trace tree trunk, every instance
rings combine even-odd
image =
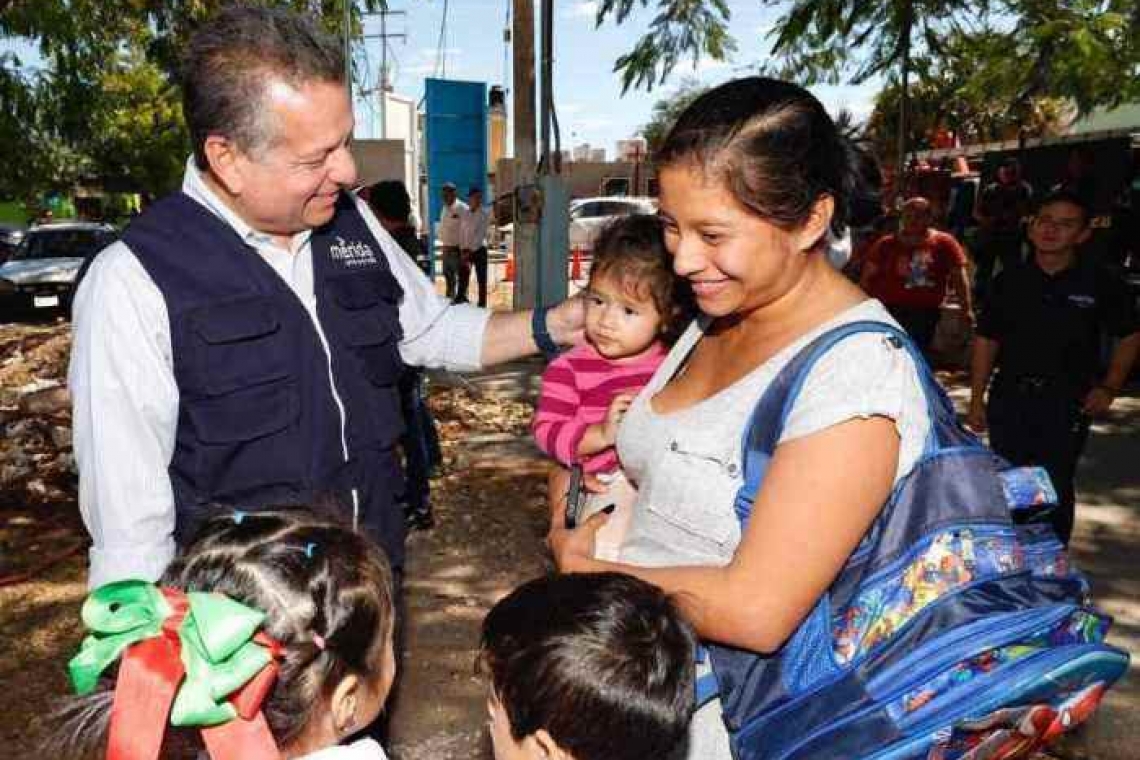
[[[896,158],[896,176],[895,191],[896,201],[901,200],[905,191],[907,172],[906,158],[908,145],[908,91],[911,62],[911,37],[914,20],[914,3],[908,0],[902,4],[899,44],[900,62],[900,90],[898,124],[898,142]]]

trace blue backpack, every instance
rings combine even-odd
[[[1069,566],[1063,548],[1048,526],[1013,520],[1013,511],[1038,509],[1057,499],[1043,470],[1011,469],[959,424],[950,401],[905,333],[882,322],[857,322],[833,329],[804,348],[779,374],[757,404],[744,438],[744,482],[734,504],[743,529],[788,414],[813,364],[835,344],[853,334],[875,332],[911,353],[922,379],[933,429],[913,471],[897,484],[883,509],[826,593],[782,648],[770,656],[709,643],[707,650],[736,760],[993,760],[1026,756],[1088,717],[1107,688],[1128,669],[1128,654],[1103,643],[1111,619],[1087,606],[1087,582]],[[698,682],[698,701],[711,684]]]

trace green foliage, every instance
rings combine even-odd
[[[927,138],[939,126],[953,129],[964,141],[977,142],[1017,138],[1019,134],[1038,136],[1060,132],[1071,118],[1101,105],[1110,106],[1140,98],[1140,74],[1137,70],[1137,36],[1129,30],[1133,22],[1122,8],[1115,12],[1102,3],[1076,1],[1066,4],[1021,2],[1006,5],[1001,28],[987,21],[968,31],[960,30],[947,35],[938,51],[926,51],[912,62],[916,81],[910,92],[908,144],[917,149],[928,147]],[[897,138],[898,80],[893,77],[877,98],[869,128],[880,148],[892,145]]]
[[[656,0],[657,13],[650,23],[649,31],[635,42],[632,50],[620,56],[614,64],[614,71],[620,73],[624,93],[631,87],[644,87],[649,90],[663,82],[681,59],[687,55],[691,56],[694,62],[704,55],[716,60],[723,60],[736,49],[735,43],[728,33],[727,26],[731,13],[726,0]],[[625,21],[635,6],[648,7],[651,0],[600,0],[595,21],[599,27],[610,16],[618,25]]]
[[[862,0],[794,0],[774,28],[773,64],[768,67],[773,74],[808,84],[823,82],[835,84],[846,79],[857,84],[897,69],[921,52],[936,54],[947,34],[960,30],[968,19],[986,13],[987,0],[885,0],[881,2]],[[783,0],[761,0],[767,6],[784,6]]]
[[[30,198],[51,190],[67,191],[84,182],[157,195],[177,188],[190,149],[182,117],[177,80],[178,59],[193,27],[230,0],[13,0],[0,4],[0,37],[22,37],[35,43],[45,63],[40,71],[27,71],[14,56],[0,56],[0,160],[6,171],[0,179],[0,196]],[[339,34],[346,0],[262,0],[266,4],[319,13],[326,28]],[[385,0],[361,0],[354,23],[359,32],[359,11],[375,11]]]
[[[649,122],[642,126],[639,132],[647,141],[649,153],[652,155],[659,147],[678,117],[687,107],[710,88],[694,79],[686,79],[673,92],[657,101],[653,106]]]

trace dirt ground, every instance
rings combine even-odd
[[[390,709],[390,747],[393,760],[490,759],[485,727],[484,687],[473,669],[479,624],[490,605],[515,585],[550,568],[545,550],[544,463],[530,442],[527,427],[540,364],[528,362],[469,378],[437,373],[432,380],[431,404],[441,425],[445,462],[432,487],[437,526],[410,536],[406,588],[408,620],[400,683]],[[58,404],[67,344],[66,324],[0,327],[0,697],[0,757],[37,757],[33,748],[47,727],[43,717],[66,690],[64,669],[80,638],[76,611],[83,597],[86,539],[75,506],[67,410]],[[1112,694],[1093,727],[1061,750],[1062,756],[1110,760],[1140,758],[1140,687],[1135,672],[1140,646],[1140,570],[1134,558],[1140,539],[1140,399],[1133,392],[1110,421],[1097,426],[1081,473],[1081,506],[1074,546],[1077,563],[1091,574],[1098,602],[1117,618],[1112,641],[1134,653],[1133,673]],[[961,377],[946,376],[961,399]]]

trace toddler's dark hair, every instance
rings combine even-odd
[[[740,203],[763,218],[786,229],[794,229],[806,222],[816,201],[826,195],[833,199],[835,208],[831,223],[833,233],[840,236],[846,228],[850,205],[861,184],[858,153],[848,138],[841,133],[820,102],[803,88],[787,82],[763,77],[751,77],[730,81],[703,94],[681,114],[653,158],[658,169],[689,162],[726,186]]]
[[[670,599],[658,588],[638,579],[618,573],[552,575],[527,582],[499,602],[483,620],[480,662],[490,675],[491,685],[509,720],[512,735],[518,742],[542,729],[577,760],[639,760],[672,757],[683,748],[693,709],[695,636]]]
[[[382,647],[393,625],[392,575],[384,554],[369,538],[305,510],[280,510],[212,518],[165,572],[160,584],[188,591],[216,591],[266,613],[264,631],[283,645],[277,681],[261,709],[280,748],[299,738],[320,705],[339,681],[351,673],[370,680],[380,668]],[[95,693],[70,700],[60,713],[63,723],[49,744],[55,756],[73,758],[102,757],[105,751],[116,668],[108,670]],[[168,727],[161,758],[196,758],[201,747],[197,729]]]
[[[594,242],[590,275],[591,283],[597,276],[609,276],[640,294],[648,293],[662,319],[661,333],[665,343],[672,343],[685,328],[694,315],[693,299],[687,282],[675,275],[672,269],[672,260],[665,246],[662,223],[654,214],[631,214],[618,217],[604,226]]]

